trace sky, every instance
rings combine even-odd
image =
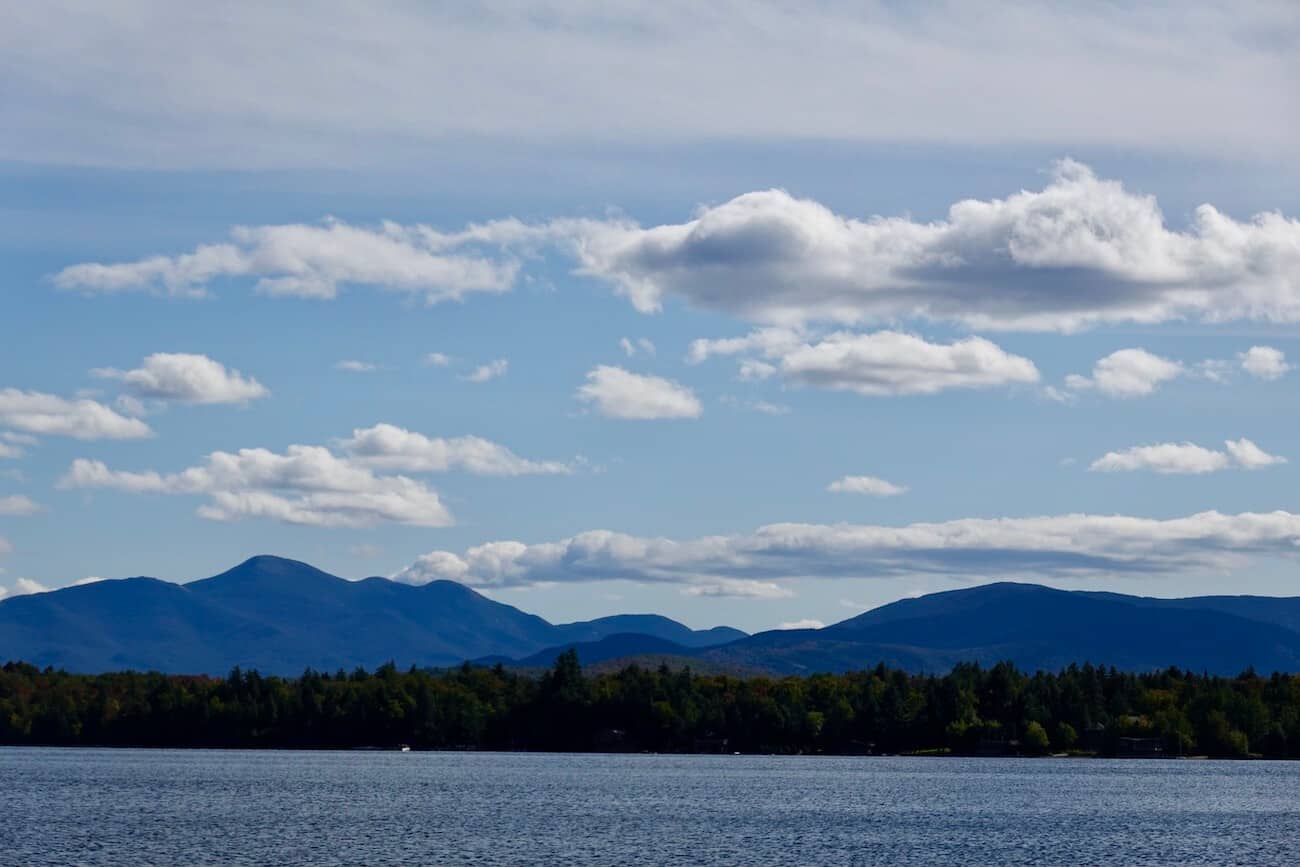
[[[291,4],[3,3],[0,73],[0,596],[139,574],[184,582],[217,573],[259,552],[298,558],[346,578],[453,579],[558,623],[635,610],[752,630],[834,622],[896,598],[1004,579],[1162,596],[1220,593],[1300,595],[1300,401],[1300,17],[1291,3],[994,4],[572,3]]]

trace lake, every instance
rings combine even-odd
[[[23,749],[0,748],[0,862],[6,865],[533,864],[595,865],[654,864],[1072,864],[1295,864],[1300,847],[1300,764],[1257,762],[529,754]]]

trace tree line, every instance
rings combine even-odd
[[[781,677],[741,677],[635,665],[589,675],[571,650],[542,674],[466,665],[451,670],[397,669],[394,665],[330,674],[309,670],[292,679],[233,669],[225,678],[132,672],[83,675],[11,661],[0,669],[0,744],[207,747],[342,748],[406,745],[416,748],[569,751],[614,750],[853,754],[921,752],[1044,754],[1070,752],[1123,753],[1128,750],[1176,755],[1300,758],[1300,675],[1244,673],[1229,679],[1173,669],[1138,674],[1087,665],[1029,675],[1004,662],[988,668],[966,663],[943,675],[911,674],[882,666],[858,672]]]

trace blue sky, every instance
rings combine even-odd
[[[387,3],[362,19],[331,5],[309,21],[251,6],[210,13],[127,3],[13,9],[3,54],[8,119],[0,143],[0,455],[0,587],[14,594],[95,577],[203,578],[257,552],[297,557],[347,577],[454,578],[556,621],[634,610],[755,629],[808,620],[830,622],[903,595],[1006,578],[1164,596],[1215,592],[1296,593],[1296,360],[1300,358],[1300,179],[1296,175],[1296,21],[1283,4],[1064,11],[1050,4],[1002,7],[973,21],[957,6],[821,8],[793,19],[774,4],[747,4],[708,22],[684,7],[494,6],[472,15]]]

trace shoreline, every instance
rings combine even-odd
[[[916,752],[865,754],[857,753],[697,752],[518,750],[462,748],[409,748],[365,746],[351,747],[277,746],[195,746],[116,744],[0,744],[0,751],[11,750],[185,752],[344,754],[460,754],[558,756],[686,757],[716,759],[745,758],[816,759],[907,759],[930,760],[960,759],[971,760],[1064,761],[1177,762],[1181,761],[1251,763],[1267,762],[1292,763],[1298,759],[1285,757],[1251,756],[1242,757],[1203,755],[1168,756],[1128,756],[1078,753],[1072,754],[1023,755],[1019,754],[989,755],[957,753]]]

